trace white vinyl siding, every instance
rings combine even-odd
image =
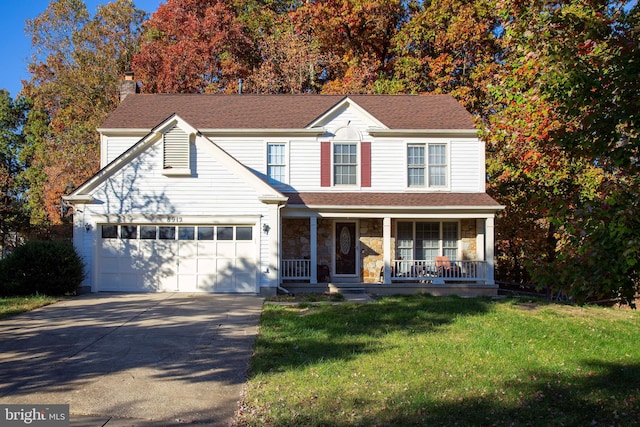
[[[130,148],[141,139],[137,137],[103,137],[107,140],[104,146],[104,153],[100,154],[105,157],[101,157],[101,167],[103,167],[114,160],[121,155]]]
[[[486,178],[485,174],[484,151],[484,144],[478,140],[470,139],[468,140],[457,140],[451,141],[450,148],[451,187],[452,191],[474,191],[484,192]]]

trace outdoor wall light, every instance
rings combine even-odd
[[[268,235],[268,234],[270,230],[270,226],[267,224],[263,224],[263,227],[262,228],[264,233]]]
[[[92,225],[90,223],[86,223],[85,225],[85,229],[88,233],[92,228]]]

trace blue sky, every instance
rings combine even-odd
[[[35,18],[47,8],[50,0],[0,0],[0,16],[2,16],[2,25],[0,25],[0,89],[6,89],[14,99],[22,87],[21,80],[28,80],[29,76],[27,71],[27,67],[31,53],[31,42],[24,32],[25,20],[31,18]],[[163,0],[134,0],[134,4],[139,8],[151,13],[155,11]],[[95,13],[99,4],[107,4],[110,0],[84,0],[91,15]]]

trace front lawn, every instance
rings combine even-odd
[[[36,296],[4,297],[0,297],[0,319],[13,315],[32,310],[36,308],[54,303],[58,301],[58,298],[51,297],[40,295]]]
[[[237,425],[305,426],[470,425],[561,426],[637,425],[640,418],[640,312],[599,308],[586,308],[513,300],[497,301],[448,297],[408,296],[384,298],[374,303],[362,304],[351,303],[292,306],[265,304],[245,396],[238,412]]]

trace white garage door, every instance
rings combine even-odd
[[[257,280],[256,245],[253,225],[139,225],[135,224],[115,225],[100,225],[98,237],[100,241],[97,263],[97,287],[99,291],[151,292],[161,291],[198,292],[257,292]]]

